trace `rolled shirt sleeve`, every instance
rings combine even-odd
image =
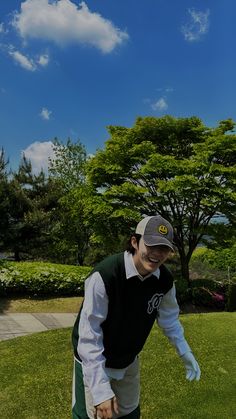
[[[85,384],[87,385],[91,392],[94,405],[95,406],[106,400],[110,399],[115,396],[111,388],[109,378],[105,369],[105,358],[103,355],[104,346],[103,345],[103,332],[101,326],[102,322],[106,319],[108,308],[108,299],[102,279],[99,273],[95,272],[85,281],[85,297],[79,324],[79,330],[78,353],[82,361],[82,366]]]
[[[159,326],[162,330],[164,334],[169,340],[171,344],[175,347],[178,354],[180,356],[184,355],[187,351],[192,351],[188,344],[184,336],[184,330],[179,320],[179,307],[176,299],[176,295],[175,284],[164,296],[160,305],[158,314],[157,318],[157,322]]]

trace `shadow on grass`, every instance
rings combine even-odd
[[[11,299],[6,297],[0,297],[0,314],[4,314],[8,309],[10,305],[11,301]]]

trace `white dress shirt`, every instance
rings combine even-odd
[[[85,282],[85,296],[79,324],[79,330],[78,353],[82,361],[82,366],[85,384],[89,387],[93,398],[94,406],[115,396],[111,388],[110,383],[110,378],[122,379],[127,368],[120,369],[106,368],[105,363],[103,340],[103,332],[101,325],[107,316],[108,310],[108,298],[103,281],[99,273],[95,271]],[[178,319],[179,315],[179,307],[176,300],[175,291],[175,285],[164,295],[158,310],[157,323],[164,333],[175,347],[180,356],[190,350],[190,348],[184,337],[183,329]],[[137,276],[143,281],[152,274],[142,277],[138,272],[134,264],[132,255],[128,252],[124,252],[125,271],[127,280],[132,280],[132,277]],[[159,279],[160,271],[158,268],[153,274]]]

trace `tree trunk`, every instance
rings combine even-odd
[[[183,277],[188,283],[188,285],[190,285],[189,270],[189,265],[187,261],[186,260],[182,260],[181,263],[181,272]]]
[[[84,258],[80,248],[79,247],[78,245],[77,259],[77,263],[79,266],[83,266],[84,260]]]
[[[182,276],[187,282],[190,287],[189,265],[189,259],[184,252],[179,252],[180,256],[181,268],[181,272]]]
[[[14,258],[16,262],[19,262],[20,260],[20,253],[19,249],[15,249],[14,252]]]

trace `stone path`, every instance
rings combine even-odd
[[[54,329],[69,327],[72,327],[76,319],[77,313],[11,313],[7,314],[0,314],[0,341],[14,338],[19,336],[23,336],[38,332]]]

